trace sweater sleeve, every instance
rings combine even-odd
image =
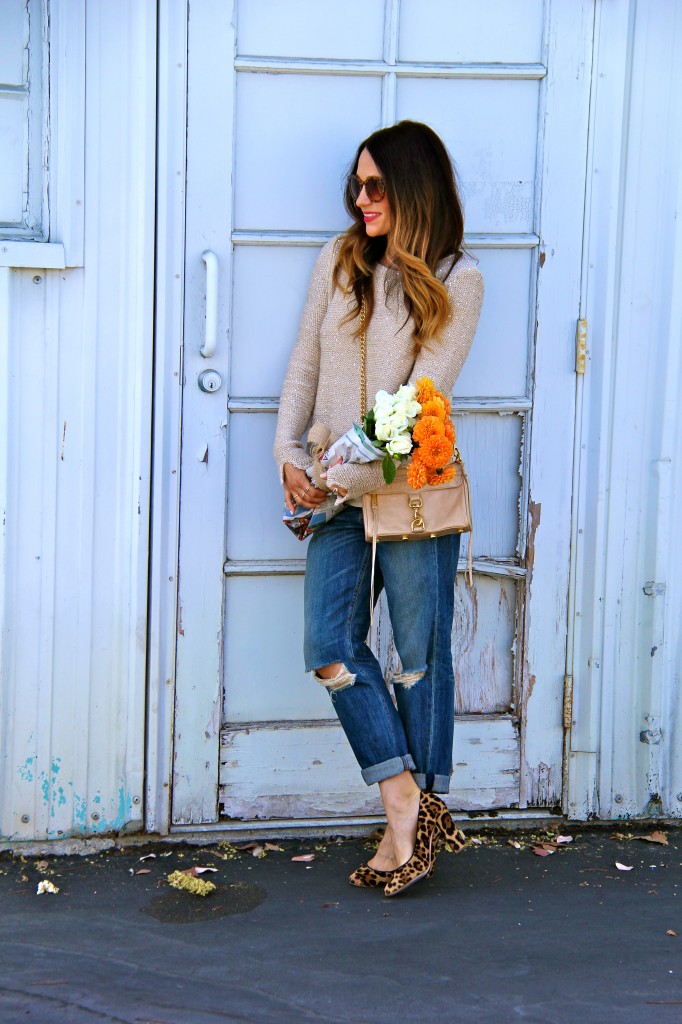
[[[451,318],[442,334],[440,341],[420,350],[410,377],[411,382],[422,376],[430,377],[438,389],[449,396],[471,347],[478,323],[484,295],[484,282],[480,271],[474,267],[466,267],[446,280],[453,310]],[[356,498],[384,484],[380,461],[361,465],[341,465],[333,467],[328,473],[327,482],[330,487],[341,487],[347,490],[347,498]]]
[[[290,357],[281,393],[273,453],[282,479],[283,465],[288,462],[301,469],[305,469],[312,463],[312,459],[305,450],[301,439],[308,425],[314,408],[318,383],[320,363],[320,328],[329,304],[333,288],[332,277],[337,239],[331,239],[321,250],[313,268],[307,297],[300,323],[296,342]]]

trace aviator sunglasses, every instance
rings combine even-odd
[[[364,180],[360,178],[355,174],[351,174],[348,180],[349,192],[355,202],[358,198],[364,186],[369,202],[379,202],[384,198],[386,190],[386,184],[383,178],[371,176]]]

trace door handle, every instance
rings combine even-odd
[[[201,357],[210,358],[215,354],[217,343],[218,315],[218,258],[212,250],[205,250],[201,257],[206,267],[206,302],[205,335],[204,342],[200,349]]]

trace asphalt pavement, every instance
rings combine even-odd
[[[289,839],[237,849],[231,845],[183,846],[158,842],[83,856],[55,857],[0,856],[0,1024],[121,1024],[425,1024],[433,1022],[565,1024],[682,1024],[682,829],[677,825],[620,821],[607,828],[563,822],[550,829],[524,830],[466,826],[468,845],[460,855],[441,851],[434,876],[394,899],[348,886],[347,874],[371,855],[371,840]],[[217,887],[206,897],[170,887],[167,877],[177,871],[192,882],[209,880]],[[59,891],[37,893],[47,882]],[[189,874],[194,867],[217,869]]]

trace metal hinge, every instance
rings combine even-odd
[[[578,319],[576,330],[576,357],[575,372],[578,374],[585,374],[587,342],[587,319]]]
[[[566,732],[570,730],[572,726],[573,714],[573,675],[565,674],[564,679],[563,706],[563,728]]]

